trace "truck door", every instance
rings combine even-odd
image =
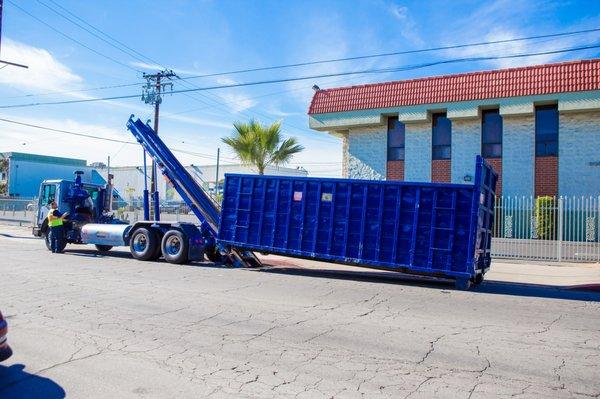
[[[43,183],[41,188],[39,201],[38,206],[37,221],[37,225],[41,226],[44,220],[47,216],[49,210],[49,206],[47,204],[51,201],[58,200],[57,193],[57,183]]]

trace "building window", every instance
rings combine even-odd
[[[446,113],[436,113],[432,115],[432,160],[451,159],[451,121],[446,117]]]
[[[389,117],[388,120],[387,143],[387,160],[390,161],[405,160],[405,127],[404,123],[400,122],[397,117]]]
[[[502,118],[497,108],[492,110],[486,110],[482,111],[482,156],[485,158],[498,158],[502,157]]]
[[[558,156],[558,131],[559,119],[557,105],[546,105],[544,106],[537,106],[535,109],[535,134],[536,156],[540,157],[547,156]]]

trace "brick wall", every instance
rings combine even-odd
[[[451,160],[446,159],[442,160],[432,160],[431,167],[431,182],[451,183]]]
[[[600,111],[586,111],[584,112],[560,112],[559,121],[559,175],[558,182],[560,195],[567,196],[581,195],[590,196],[600,196]]]
[[[397,180],[404,181],[404,160],[398,160],[396,161],[387,161],[387,180]]]
[[[475,167],[475,157],[481,153],[481,118],[469,118],[467,119],[452,119],[451,172],[452,183],[465,183],[464,178],[467,175],[474,177]]]
[[[426,182],[431,181],[432,136],[432,131],[431,122],[427,121],[416,123],[407,123],[405,126],[405,181]]]
[[[348,177],[354,179],[383,180],[386,176],[387,148],[387,125],[380,127],[372,128],[350,129],[348,137]]]
[[[487,158],[486,160],[498,174],[498,178],[496,186],[496,194],[501,196],[502,192],[502,158]]]
[[[503,161],[502,170],[504,183],[503,188],[503,194],[510,196],[529,196],[534,195],[534,165],[535,153],[534,149],[535,141],[535,126],[533,113],[525,115],[503,115]]]
[[[545,157],[535,157],[535,196],[554,196],[558,195],[558,157],[552,156]]]
[[[342,135],[342,177],[344,178],[348,178],[349,176],[348,164],[349,152],[349,136],[347,132]]]

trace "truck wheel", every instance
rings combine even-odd
[[[139,228],[132,234],[130,242],[130,249],[132,256],[136,259],[144,261],[150,260],[154,258],[157,248],[160,244],[156,235],[154,232],[145,228]]]
[[[213,246],[206,248],[205,254],[209,261],[216,263],[223,263],[224,259],[223,255],[218,251],[216,246]]]
[[[114,247],[109,245],[104,245],[96,244],[95,246],[98,251],[101,252],[107,252],[109,251]]]
[[[187,238],[181,231],[175,230],[169,230],[163,237],[161,247],[163,256],[167,262],[177,264],[183,264],[188,262],[188,257],[189,243]]]
[[[51,244],[51,237],[52,233],[50,229],[48,229],[44,235],[44,239],[45,243],[46,246],[49,251],[52,251]],[[65,239],[64,240],[64,236],[61,244],[59,248],[58,247],[59,252],[63,252],[65,248],[67,243]]]
[[[50,251],[52,250],[51,245],[51,243],[50,230],[47,230],[45,234],[44,232],[44,238],[45,244],[48,250]]]

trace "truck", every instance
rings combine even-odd
[[[130,224],[116,219],[110,211],[111,179],[102,187],[82,183],[79,175],[74,182],[44,181],[40,190],[40,206],[52,196],[62,212],[70,212],[66,228],[66,242],[76,244],[92,244],[103,253],[115,246],[128,246],[133,258],[143,261],[155,260],[162,257],[168,262],[178,264],[207,259],[211,261],[246,267],[259,267],[261,263],[255,252],[266,253],[453,279],[458,289],[466,289],[481,282],[491,263],[490,249],[494,212],[495,190],[498,174],[478,155],[474,184],[424,183],[225,174],[222,204],[217,203],[194,179],[149,125],[131,115],[126,126],[143,148],[144,169],[147,153],[151,156],[160,173],[179,194],[197,218],[197,223],[161,221],[158,191],[151,192],[154,214],[150,219],[150,193],[144,189],[144,220]],[[40,212],[33,235],[44,236],[49,243],[47,224]]]
[[[82,172],[75,172],[75,180],[46,180],[41,183],[38,201],[38,211],[33,229],[33,235],[44,238],[47,247],[50,251],[51,231],[48,227],[47,215],[48,210],[47,204],[53,200],[61,212],[68,214],[64,224],[65,237],[62,244],[93,244],[99,252],[105,253],[118,246],[128,246],[133,257],[138,260],[149,261],[162,257],[169,263],[180,264],[207,259],[214,262],[224,261],[245,266],[260,266],[258,258],[248,251],[237,251],[233,248],[228,248],[226,252],[217,246],[216,240],[219,218],[219,206],[214,200],[191,176],[151,128],[132,116],[126,125],[144,149],[144,171],[147,170],[145,163],[147,152],[153,157],[163,175],[176,189],[198,219],[198,223],[167,221],[161,220],[159,198],[157,190],[152,193],[154,218],[150,220],[150,201],[147,186],[144,191],[144,219],[131,224],[115,217],[111,210],[112,186],[112,175],[106,185],[84,183],[81,178]]]

